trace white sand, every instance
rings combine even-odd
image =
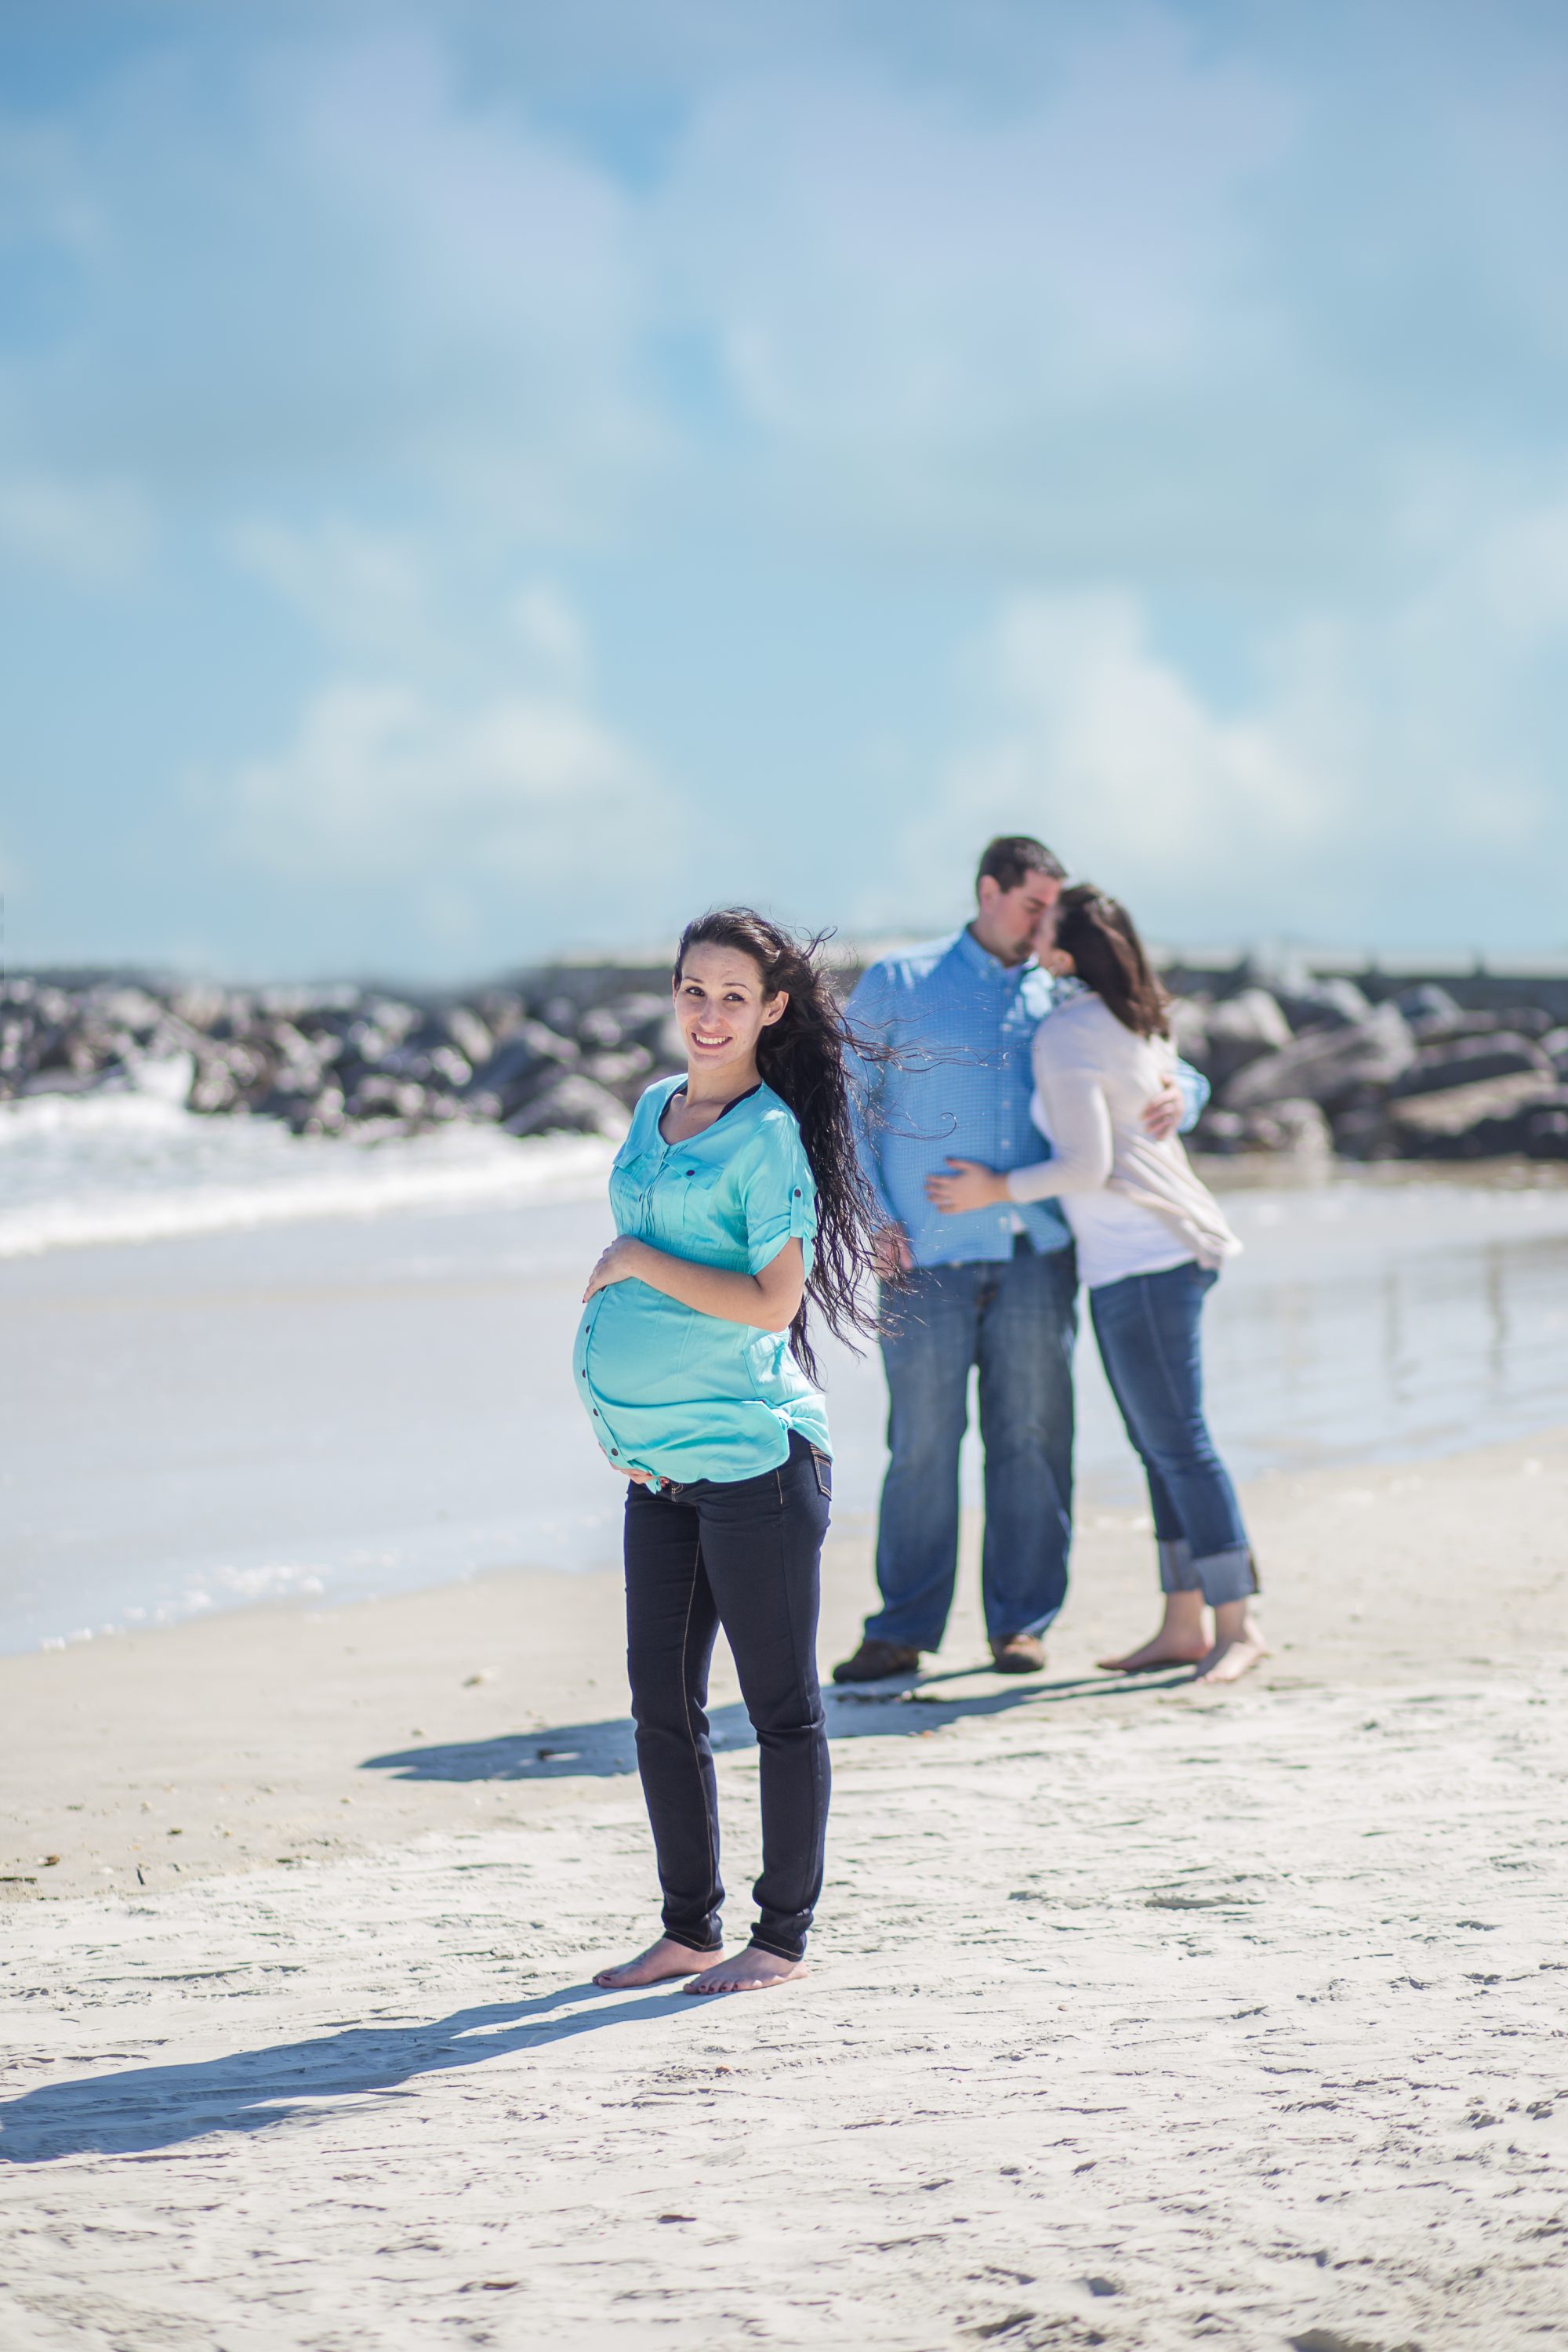
[[[1525,2347],[1567,2333],[1568,2045],[1562,1901],[1568,1744],[1568,1433],[1439,1465],[1265,1482],[1247,1498],[1269,1574],[1274,1662],[1230,1696],[1089,1683],[1093,1652],[1152,1618],[1145,1541],[1114,1520],[1084,1532],[1076,1596],[1043,1686],[979,1674],[971,1600],[926,1696],[834,1702],[836,1792],[828,1885],[807,1984],[746,2000],[593,1993],[587,1976],[652,1925],[652,1867],[624,1728],[611,1580],[520,1575],[326,1613],[266,1609],[68,1653],[0,1660],[0,1708],[20,1770],[8,1804],[5,2082],[0,2097],[5,2349],[645,2345],[1163,2347]],[[733,1919],[755,1855],[753,1753],[723,1756]],[[838,1654],[866,1595],[863,1551],[835,1554],[825,1654]]]

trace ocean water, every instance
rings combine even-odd
[[[191,1119],[167,1104],[103,1099],[14,1107],[0,1144],[0,1648],[28,1648],[281,1596],[332,1603],[511,1566],[575,1569],[615,1561],[622,1487],[599,1457],[572,1389],[568,1363],[583,1283],[610,1229],[603,1195],[608,1146],[467,1132],[366,1149],[293,1139],[268,1122]],[[1568,1186],[1556,1170],[1342,1171],[1316,1183],[1231,1168],[1216,1171],[1247,1250],[1217,1287],[1206,1317],[1205,1352],[1212,1423],[1237,1475],[1457,1452],[1568,1422]],[[868,1529],[881,1475],[884,1397],[878,1360],[827,1350],[839,1530]],[[1080,1511],[1140,1507],[1136,1471],[1086,1332],[1078,1354]],[[963,1482],[978,1498],[978,1451],[971,1444]]]
[[[142,1089],[79,1097],[44,1096],[0,1104],[0,1259],[71,1246],[155,1240],[331,1216],[379,1214],[394,1209],[581,1197],[602,1187],[615,1148],[597,1139],[565,1137],[518,1139],[493,1127],[463,1125],[377,1142],[296,1137],[273,1118],[197,1116],[169,1095],[183,1095],[190,1074],[183,1055],[169,1088],[161,1087],[156,1065]]]

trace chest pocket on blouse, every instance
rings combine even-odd
[[[616,1161],[612,1169],[608,1188],[611,1207],[617,1232],[646,1238],[650,1220],[647,1194],[663,1154],[656,1150],[646,1150]]]
[[[722,1165],[675,1160],[672,1171],[670,1210],[676,1212],[675,1223],[682,1240],[695,1247],[706,1244],[709,1249],[738,1238],[728,1234],[721,1189],[726,1171]]]

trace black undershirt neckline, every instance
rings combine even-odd
[[[710,1128],[684,1139],[687,1144],[700,1139],[700,1135],[710,1131],[731,1111],[760,1091],[764,1082],[759,1079],[752,1087],[727,1102],[710,1124]],[[663,1135],[662,1121],[664,1111],[676,1097],[688,1093],[688,1082],[683,1079],[671,1092],[660,1112],[658,1127],[661,1140],[669,1145],[669,1139]]]

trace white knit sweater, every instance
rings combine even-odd
[[[1241,1248],[1213,1196],[1195,1176],[1178,1139],[1156,1142],[1142,1126],[1142,1113],[1173,1071],[1173,1050],[1163,1038],[1143,1038],[1122,1024],[1098,995],[1087,991],[1056,1008],[1037,1028],[1033,1048],[1035,1121],[1052,1144],[1052,1159],[1009,1172],[1009,1195],[1021,1202],[1058,1195],[1075,1235],[1082,1278],[1089,1287],[1193,1261],[1215,1268]]]

